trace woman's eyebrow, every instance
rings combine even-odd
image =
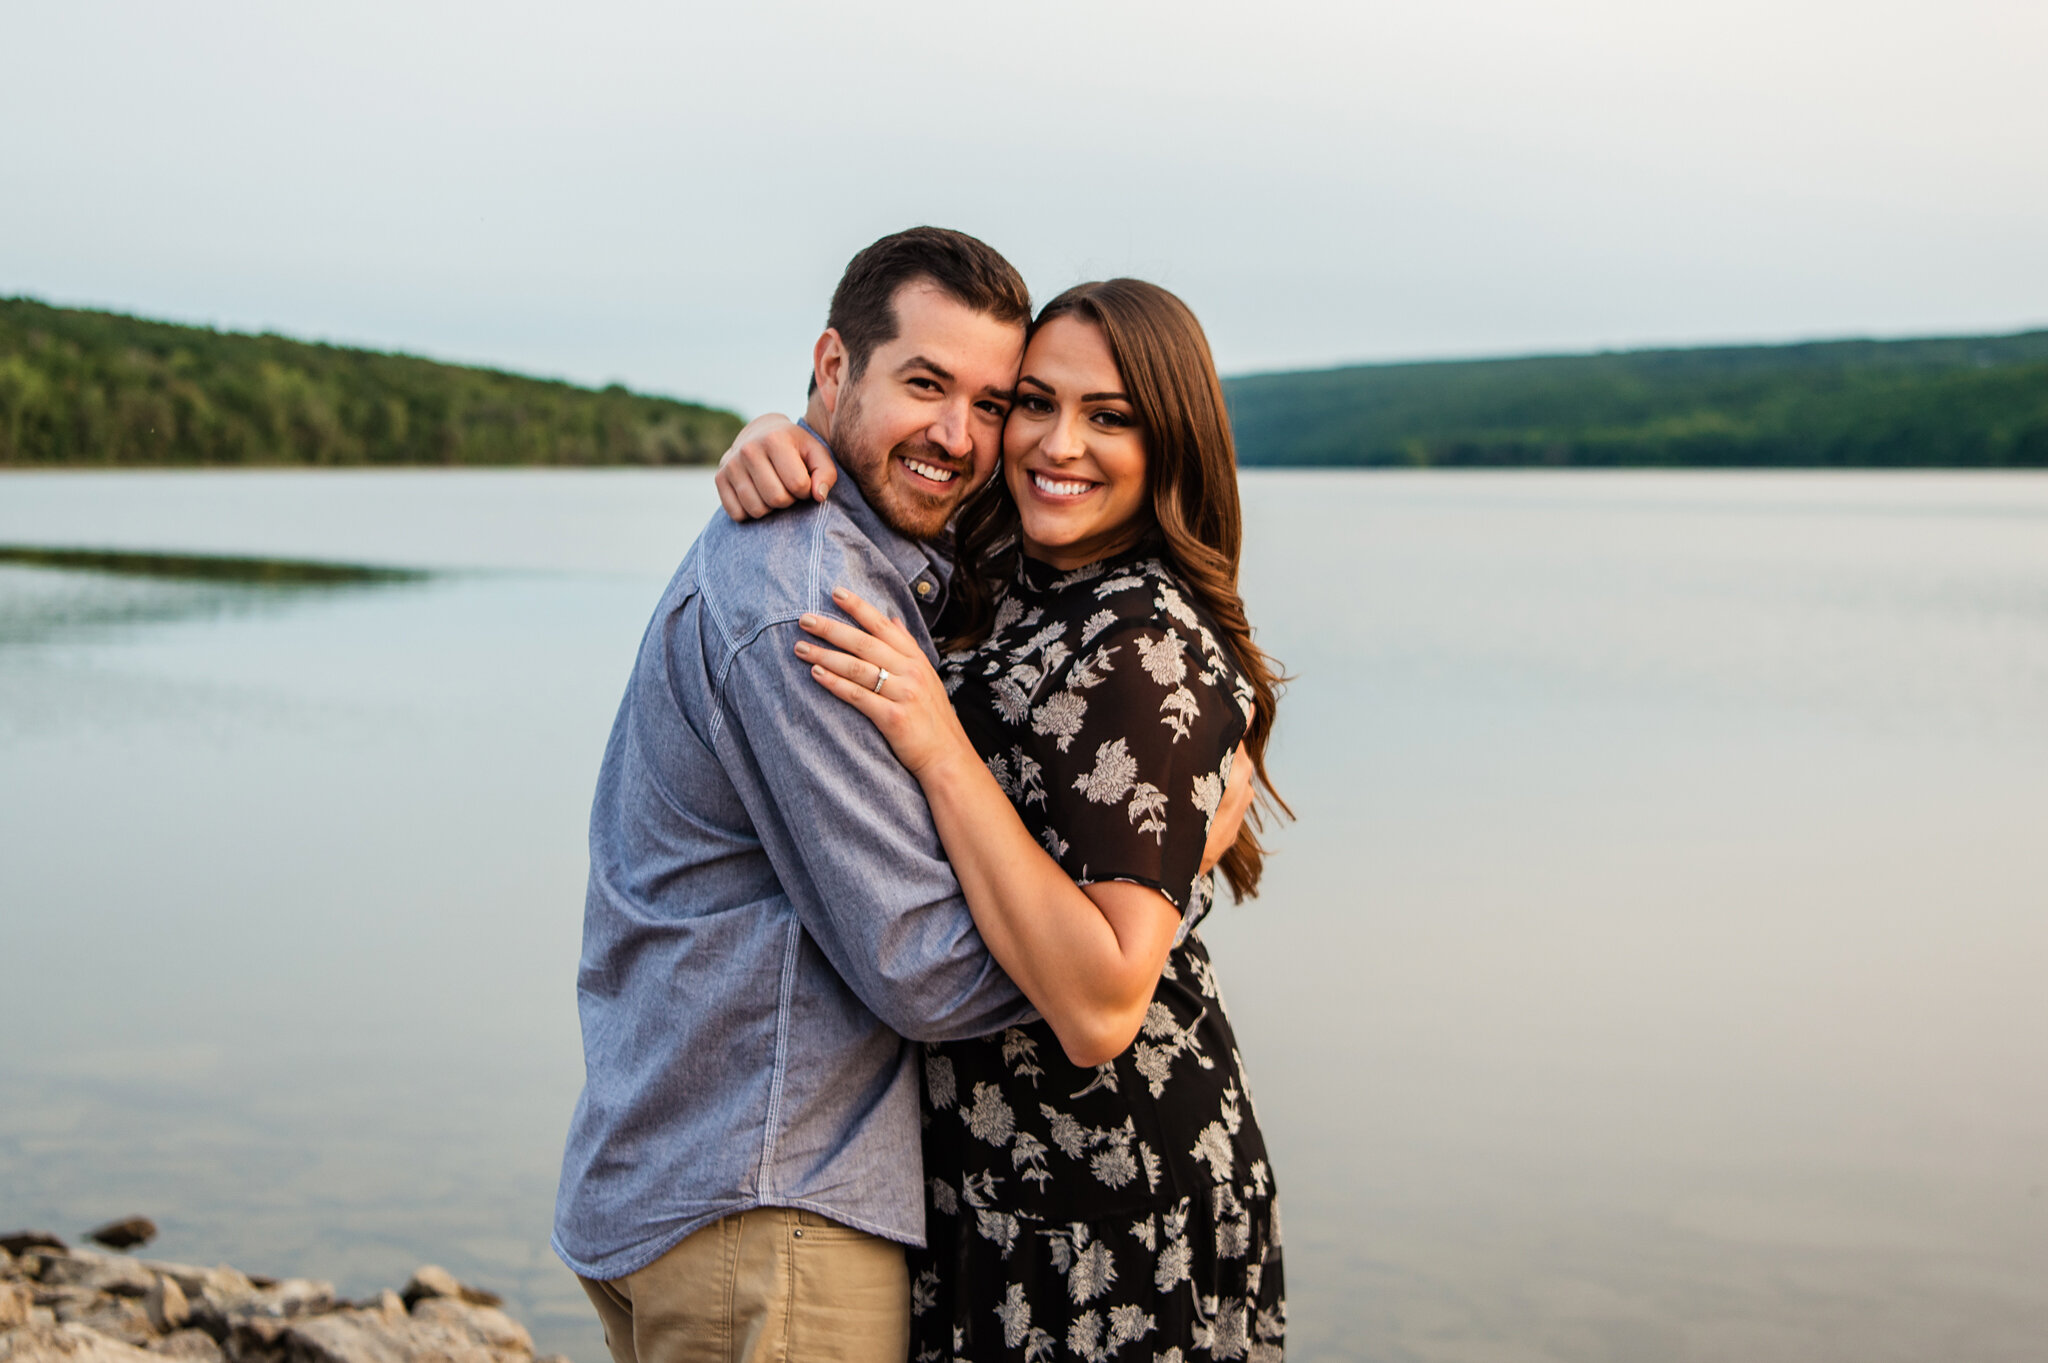
[[[1017,382],[1019,388],[1029,385],[1050,394],[1056,391],[1051,385],[1033,376],[1027,374],[1020,376]]]
[[[1097,392],[1083,394],[1080,401],[1084,402],[1105,401],[1118,401],[1129,402],[1127,395],[1121,392]]]

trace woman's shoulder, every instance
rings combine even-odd
[[[1162,557],[1145,557],[1119,565],[1086,584],[1086,592],[1069,592],[1073,599],[1061,613],[1079,626],[1066,667],[1068,685],[1095,686],[1105,675],[1123,669],[1128,682],[1141,678],[1164,691],[1182,694],[1182,704],[1203,692],[1227,698],[1248,721],[1252,712],[1252,690],[1214,620],[1192,590]]]

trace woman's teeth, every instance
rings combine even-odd
[[[1086,481],[1056,480],[1034,471],[1032,478],[1035,486],[1049,495],[1058,496],[1078,496],[1088,491],[1094,485]]]
[[[912,471],[930,480],[941,483],[950,482],[955,476],[954,471],[940,468],[914,459],[906,458],[905,462]]]

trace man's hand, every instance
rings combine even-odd
[[[837,469],[826,446],[782,414],[770,413],[755,419],[743,428],[720,462],[714,482],[723,508],[735,522],[764,518],[774,509],[790,507],[800,496],[823,502],[837,478]]]
[[[1205,874],[1212,870],[1237,839],[1252,800],[1254,769],[1246,748],[1240,743],[1233,757],[1231,774],[1212,820],[1199,872]]]

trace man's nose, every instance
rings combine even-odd
[[[927,434],[934,442],[955,458],[965,458],[972,454],[974,448],[970,427],[967,403],[948,403]]]

